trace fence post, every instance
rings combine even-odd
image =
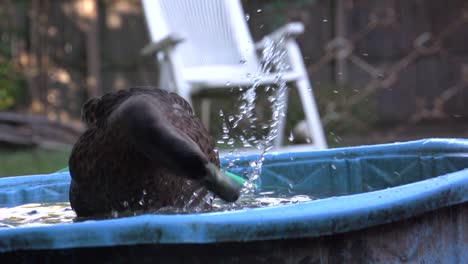
[[[335,0],[335,15],[334,32],[335,34],[334,39],[345,39],[346,35],[345,13],[343,5],[344,0]],[[336,58],[335,77],[336,82],[340,85],[346,84],[347,80],[347,59],[339,54]]]

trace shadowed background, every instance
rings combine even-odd
[[[430,137],[468,137],[468,132],[468,41],[468,4],[462,0],[443,1],[433,0],[416,1],[394,0],[375,1],[365,0],[345,0],[325,1],[311,0],[275,1],[243,0],[243,5],[253,37],[257,40],[287,22],[300,21],[306,26],[306,32],[298,38],[312,84],[329,145],[333,147],[391,142]],[[64,1],[42,0],[0,0],[0,176],[50,172],[65,166],[71,146],[84,127],[79,120],[80,107],[85,100],[108,91],[122,89],[137,85],[157,85],[157,66],[152,58],[144,58],[139,55],[141,49],[149,40],[140,2],[136,0],[73,0]],[[217,138],[221,134],[221,121],[217,113],[222,108],[226,115],[237,111],[237,101],[230,99],[215,98],[213,110],[211,131]],[[295,89],[291,91],[287,129],[291,130],[303,117]],[[268,103],[260,92],[257,115],[261,117]]]

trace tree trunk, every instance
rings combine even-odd
[[[96,0],[91,0],[93,4],[93,13],[90,17],[89,22],[89,27],[86,35],[87,53],[87,67],[88,75],[87,79],[88,97],[96,97],[100,96],[102,92],[100,85],[100,56],[99,33],[99,15],[98,8],[99,6]]]

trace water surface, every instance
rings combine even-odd
[[[280,194],[273,192],[263,192],[255,194],[245,194],[235,203],[228,204],[217,198],[213,200],[211,209],[199,209],[195,208],[189,209],[168,207],[153,211],[147,212],[124,212],[120,213],[114,212],[110,215],[106,216],[101,216],[97,218],[77,218],[75,213],[71,208],[69,202],[53,203],[35,203],[27,204],[15,207],[5,208],[0,208],[0,228],[38,226],[58,224],[59,223],[66,224],[91,220],[98,220],[139,215],[146,214],[178,214],[201,213],[238,210],[240,209],[266,207],[300,203],[312,200],[312,197],[305,195],[290,195]]]

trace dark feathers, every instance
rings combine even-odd
[[[206,160],[219,166],[219,161],[213,140],[201,122],[193,113],[191,106],[182,98],[176,94],[158,89],[133,88],[133,89],[109,93],[101,97],[89,100],[83,107],[82,116],[88,127],[87,131],[80,137],[73,148],[69,163],[72,180],[70,188],[70,202],[78,216],[89,216],[113,211],[157,209],[168,206],[182,207],[191,199],[193,192],[203,187],[196,181],[188,179],[198,168],[198,163],[191,161]],[[141,120],[152,120],[156,127],[161,127],[161,133],[141,133],[149,124]],[[181,139],[186,145],[179,147],[171,138]],[[151,151],[145,151],[146,146],[151,146]],[[143,110],[125,111],[126,108]],[[141,103],[144,107],[138,108]]]

